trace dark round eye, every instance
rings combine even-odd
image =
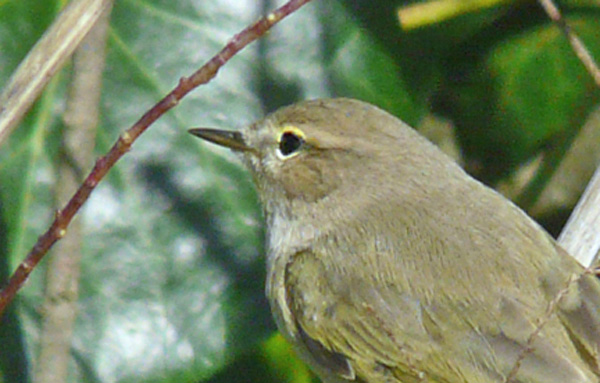
[[[292,132],[284,132],[281,137],[279,143],[279,149],[282,155],[287,156],[291,155],[299,149],[304,143],[304,139]]]

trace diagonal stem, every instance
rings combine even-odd
[[[567,38],[574,52],[585,67],[586,69],[593,78],[597,86],[600,87],[600,70],[592,55],[581,40],[566,22],[557,6],[553,2],[552,0],[539,0],[540,4],[543,8],[549,17],[561,30]]]
[[[58,165],[58,181],[55,187],[55,206],[60,206],[71,197],[71,193],[76,189],[84,174],[79,170],[87,168],[92,161],[94,139],[98,125],[102,77],[106,58],[105,52],[106,40],[113,0],[107,0],[109,4],[73,55],[73,74],[65,112],[63,116],[62,143],[61,148],[64,153]],[[63,383],[68,381],[68,367],[71,360],[72,336],[78,312],[79,283],[82,241],[82,222],[77,220],[71,224],[70,235],[57,245],[53,256],[48,259],[45,282],[43,311],[37,356],[33,378],[33,383]]]
[[[585,268],[583,272],[569,281],[565,287],[555,297],[550,303],[545,314],[540,320],[535,329],[530,335],[525,346],[519,355],[513,367],[504,380],[507,383],[514,381],[523,361],[533,350],[533,343],[540,333],[543,327],[555,313],[558,305],[571,286],[587,274],[593,274],[595,265],[600,247],[600,241],[598,237],[598,223],[600,219],[600,211],[598,202],[600,201],[600,168],[598,168],[560,235],[557,242],[571,255],[581,263]],[[600,70],[591,54],[580,39],[566,22],[559,10],[552,0],[538,0],[550,18],[563,32],[571,45],[574,52],[593,78],[597,86],[600,87]]]
[[[63,209],[56,212],[54,220],[46,232],[39,237],[36,243],[8,281],[7,285],[0,291],[0,317],[6,307],[13,299],[32,271],[52,246],[65,235],[70,222],[98,184],[121,157],[128,152],[135,141],[149,126],[165,113],[177,105],[185,95],[200,85],[207,83],[215,77],[219,69],[241,50],[249,44],[263,35],[276,24],[312,0],[290,0],[284,5],[260,19],[237,34],[227,43],[223,49],[212,58],[203,66],[189,77],[182,77],[176,87],[142,116],[138,121],[121,135],[107,154],[96,161],[95,166]]]

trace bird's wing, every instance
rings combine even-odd
[[[286,269],[285,281],[287,305],[296,321],[297,337],[312,356],[313,362],[330,371],[334,371],[341,377],[349,380],[358,379],[369,383],[388,382],[400,382],[394,376],[394,367],[401,366],[415,379],[420,379],[422,372],[417,369],[413,361],[430,340],[428,334],[416,325],[420,320],[418,303],[408,300],[404,301],[395,299],[393,306],[388,306],[387,299],[374,295],[369,299],[356,299],[357,295],[350,291],[371,291],[357,285],[348,290],[348,294],[339,294],[338,288],[334,286],[338,281],[332,280],[318,258],[311,251],[305,251],[295,255],[293,260]],[[397,330],[388,327],[401,325],[407,330],[404,339],[395,338]],[[403,313],[401,322],[396,314]]]
[[[557,303],[557,313],[560,320],[578,351],[595,374],[600,376],[600,287],[597,276],[585,273],[579,268],[575,268],[570,281],[567,282],[568,286],[561,280],[560,270],[568,269],[571,262],[570,256],[561,248],[557,245],[557,251],[564,254],[563,260],[564,265],[557,265],[544,281],[544,286],[549,297],[562,297]]]
[[[497,307],[503,313],[488,313],[490,318],[499,318],[483,325],[469,323],[469,319],[479,308],[472,301],[469,305],[459,302],[430,302],[426,305],[417,299],[397,290],[392,286],[378,286],[370,280],[339,281],[343,273],[327,269],[317,256],[308,250],[296,255],[287,267],[285,278],[287,304],[296,321],[297,337],[313,357],[313,362],[345,379],[371,383],[410,382],[459,382],[496,383],[503,382],[515,365],[519,365],[511,382],[536,383],[592,382],[588,373],[582,372],[581,364],[572,363],[573,353],[560,348],[547,338],[557,334],[567,337],[560,322],[553,318],[531,344],[529,339],[537,324],[530,309],[511,297],[504,297]],[[593,308],[584,305],[575,312],[561,312],[561,319],[572,322],[573,334],[586,350],[596,350],[588,338],[594,338],[593,333],[575,318],[583,310],[590,316]]]

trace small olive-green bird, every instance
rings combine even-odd
[[[511,202],[466,174],[457,164],[400,120],[373,105],[350,99],[326,99],[299,103],[280,110],[240,132],[206,129],[191,129],[194,135],[240,152],[253,175],[263,205],[267,228],[267,293],[278,328],[326,383],[411,383],[415,382],[472,383],[510,382],[533,383],[575,383],[600,382],[600,283],[568,255],[542,228]]]

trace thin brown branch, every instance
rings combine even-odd
[[[105,48],[111,7],[109,5],[73,55],[73,74],[64,118],[63,141],[61,147],[64,152],[58,168],[58,181],[55,190],[55,206],[60,206],[68,200],[83,178],[82,169],[87,169],[93,160],[94,139],[98,125],[99,115],[102,77],[105,64]],[[42,322],[38,357],[35,364],[34,383],[59,383],[66,382],[68,377],[68,367],[71,360],[71,350],[73,329],[78,309],[79,283],[82,241],[82,221],[76,220],[71,225],[69,236],[59,243],[53,256],[49,258],[46,273]]]
[[[596,272],[592,261],[597,255],[600,244],[598,240],[600,236],[597,229],[600,218],[600,210],[598,203],[600,199],[600,169],[597,169],[595,174],[561,234],[558,241],[566,250],[586,267],[582,273],[570,279],[564,289],[558,292],[547,308],[545,315],[539,320],[535,329],[530,335],[527,342],[505,380],[508,383],[514,380],[525,357],[531,353],[534,348],[533,343],[539,336],[543,327],[556,312],[557,307],[562,299],[566,295],[573,284],[578,282],[584,275]],[[593,78],[597,86],[600,87],[600,71],[592,56],[583,43],[566,22],[556,5],[550,0],[538,0],[552,21],[557,24],[568,40],[574,52]]]
[[[598,229],[600,221],[600,185],[600,167],[590,182],[559,237],[559,243],[574,257],[587,267],[593,264],[600,248],[600,233]],[[550,0],[538,0],[552,21],[556,23],[568,39],[574,52],[593,78],[597,86],[600,87],[600,69],[588,49],[566,22],[557,6]]]
[[[600,70],[592,55],[581,40],[566,22],[557,6],[553,2],[552,0],[539,0],[540,4],[553,22],[557,24],[557,25],[565,35],[571,45],[573,50],[586,69],[593,78],[598,87],[600,87]]]
[[[197,71],[190,76],[181,78],[178,85],[168,94],[143,115],[136,123],[122,134],[107,154],[97,160],[95,166],[63,209],[56,212],[54,220],[48,230],[40,236],[38,240],[24,260],[18,267],[9,280],[6,286],[0,293],[0,316],[4,311],[5,307],[10,303],[29,275],[54,243],[64,236],[71,221],[97,185],[121,157],[127,152],[138,137],[154,122],[161,116],[179,103],[182,98],[193,89],[212,80],[216,75],[219,69],[237,53],[249,44],[263,35],[280,21],[312,0],[291,0],[234,36],[222,50]]]
[[[540,335],[543,328],[556,312],[556,309],[566,294],[567,294],[574,284],[579,282],[581,278],[588,274],[594,274],[596,271],[592,268],[586,268],[583,272],[578,275],[573,275],[567,282],[564,288],[559,291],[554,298],[548,305],[543,317],[539,318],[538,322],[533,332],[529,336],[525,345],[518,356],[511,370],[505,378],[503,383],[509,383],[513,382],[524,360],[530,353],[534,351],[534,342]]]

